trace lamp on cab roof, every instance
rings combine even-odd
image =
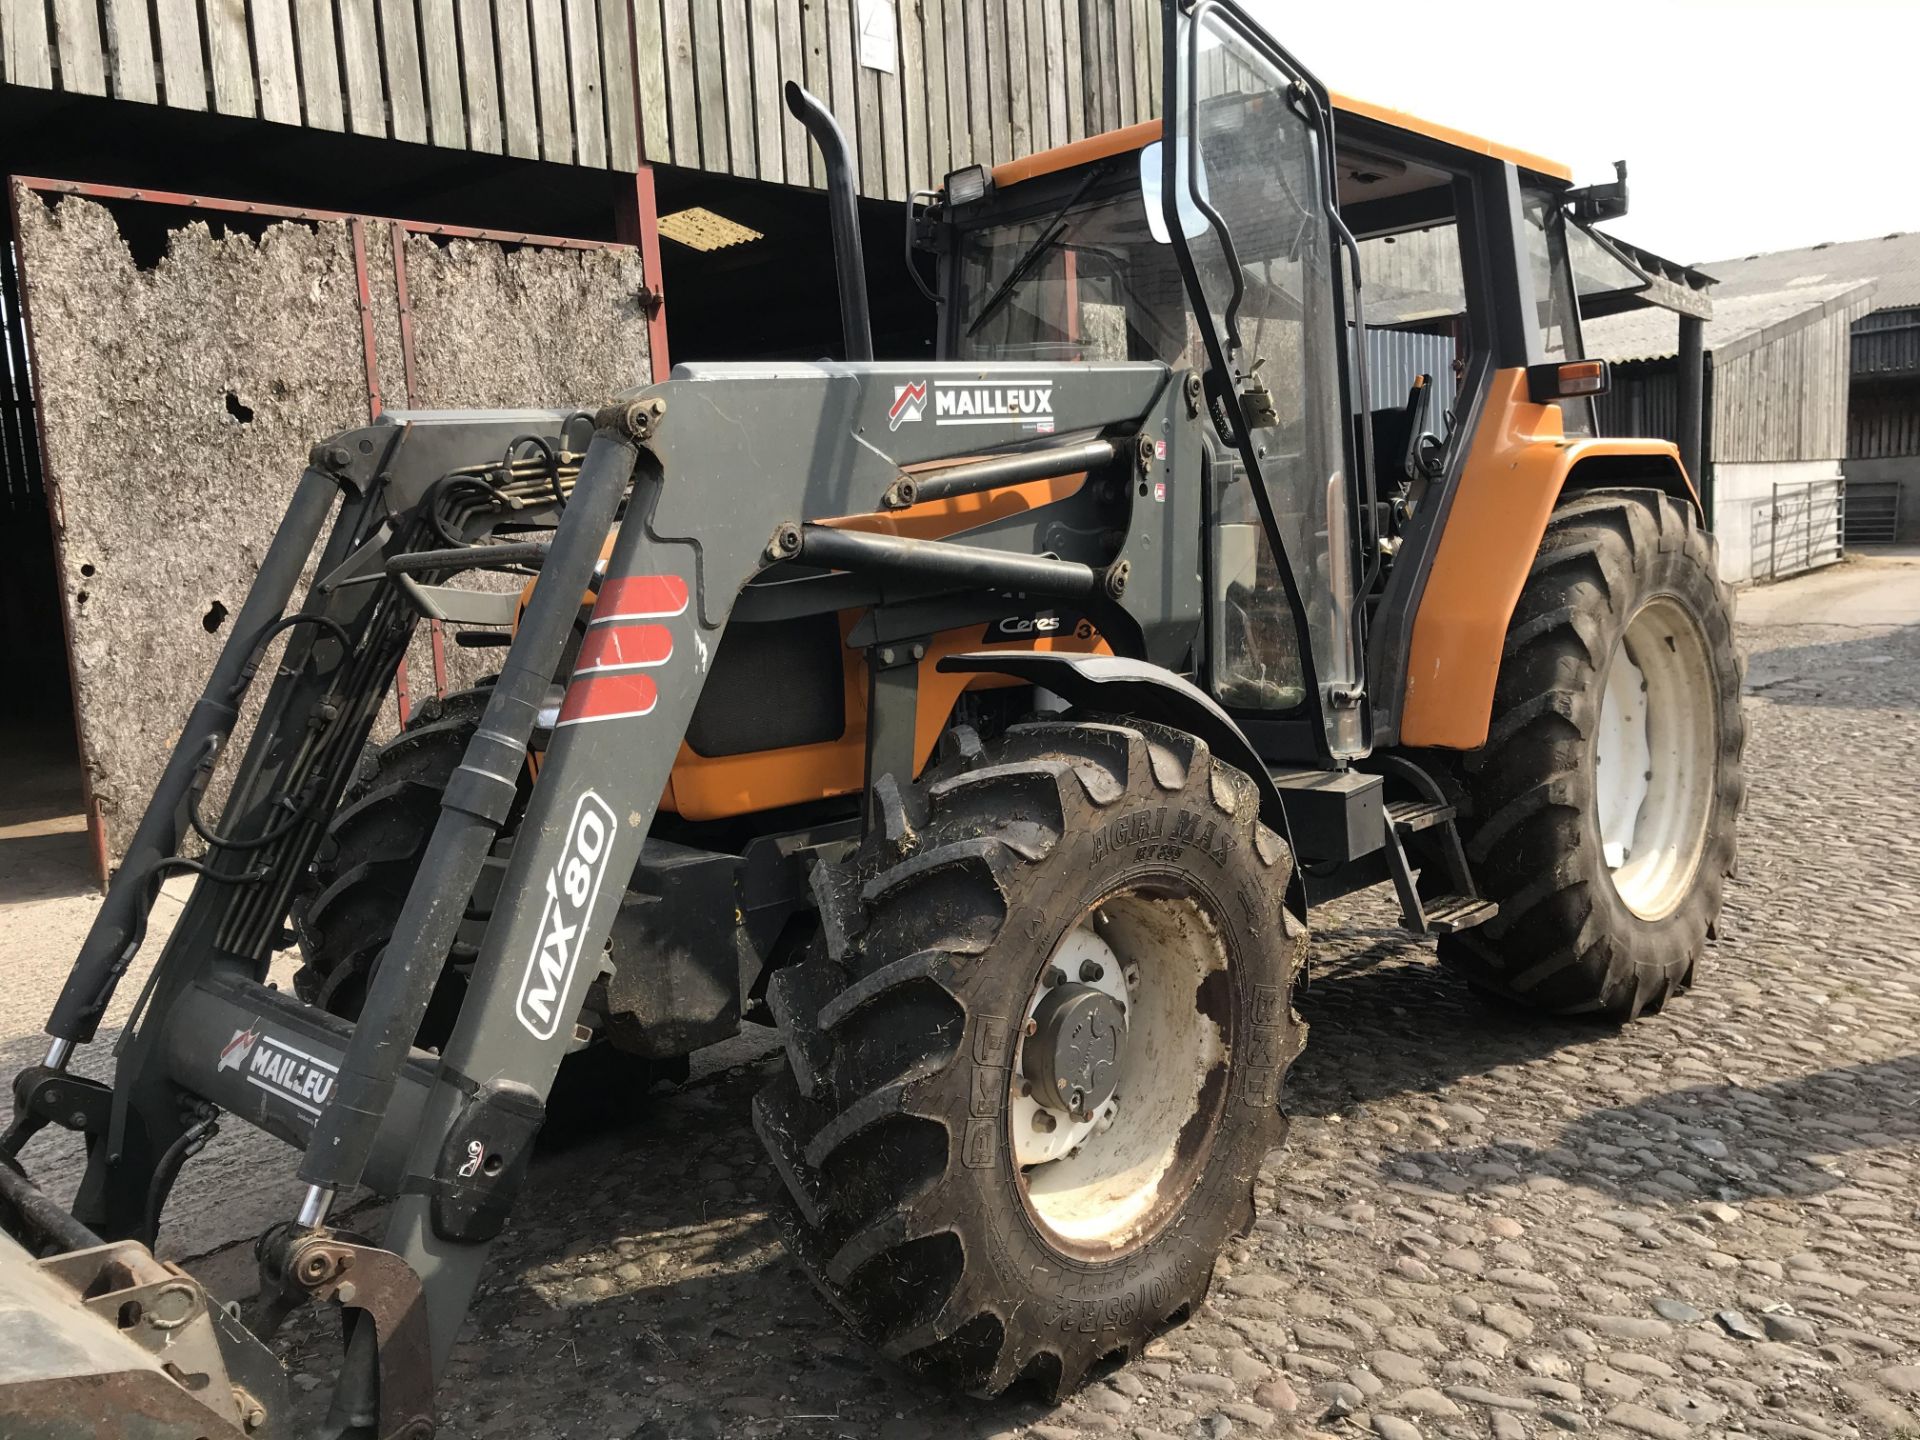
[[[976,164],[948,173],[945,180],[945,189],[948,206],[955,208],[971,205],[985,198],[992,187],[991,175],[986,166]]]

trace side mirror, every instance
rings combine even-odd
[[[1591,225],[1620,218],[1628,214],[1627,164],[1622,160],[1614,162],[1616,177],[1612,182],[1591,185],[1568,191],[1563,197],[1563,204],[1568,206],[1579,221]]]
[[[1171,238],[1166,225],[1162,195],[1164,141],[1157,141],[1141,150],[1140,167],[1141,190],[1150,232],[1156,243],[1171,244]],[[1188,165],[1183,154],[1176,166],[1176,206],[1183,236],[1188,239],[1198,238],[1209,230],[1209,223],[1205,215],[1193,201],[1192,187],[1188,185]],[[1202,196],[1211,200],[1204,164],[1199,174],[1199,189]]]

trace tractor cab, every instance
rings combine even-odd
[[[1497,370],[1582,357],[1567,235],[1571,172],[1552,161],[1328,91],[1230,7],[1208,5],[1169,28],[1166,121],[1149,121],[994,167],[950,174],[938,204],[916,220],[919,238],[940,257],[940,357],[984,363],[1158,361],[1193,376],[1213,423],[1206,488],[1207,687],[1272,757],[1355,759],[1397,735],[1411,624],[1451,484],[1459,475]],[[1556,400],[1567,437],[1594,432],[1590,393]]]

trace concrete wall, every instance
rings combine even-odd
[[[37,193],[16,189],[22,269],[46,444],[47,485],[61,551],[60,582],[72,640],[72,675],[86,778],[116,861],[254,576],[314,440],[368,419],[368,376],[352,230],[343,222],[192,222],[170,232],[165,256],[143,269],[106,206],[72,197],[51,206]],[[464,240],[443,245],[415,234],[407,242],[416,362],[412,390],[424,405],[594,405],[648,375],[646,318],[635,297],[642,277],[636,252],[551,250]],[[408,395],[394,282],[393,228],[370,222],[363,233],[378,385],[392,407]],[[431,693],[431,664],[423,636],[412,657],[414,697]],[[457,683],[498,655],[449,649]]]
[[[1764,572],[1775,513],[1775,486],[1835,480],[1841,477],[1839,460],[1740,463],[1720,461],[1714,465],[1714,530],[1718,541],[1721,577],[1730,583],[1745,584],[1754,580],[1756,559]],[[1834,547],[1838,545],[1837,524],[1834,530]],[[1783,513],[1779,524],[1791,523]]]

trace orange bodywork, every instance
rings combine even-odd
[[[1345,113],[1416,134],[1468,152],[1510,162],[1526,170],[1554,179],[1571,182],[1571,169],[1551,159],[1403,112],[1337,93],[1329,95],[1336,113]],[[1162,138],[1162,121],[1155,119],[1096,135],[998,165],[991,172],[995,187],[1005,187],[1030,178],[1076,168],[1094,161],[1142,149]]]
[[[1646,457],[1681,474],[1677,448],[1670,443],[1636,438],[1608,439],[1567,437],[1559,405],[1531,403],[1524,368],[1496,372],[1446,520],[1414,622],[1401,719],[1401,744],[1472,750],[1485,742],[1507,627],[1551,515],[1573,468],[1591,457]]]
[[[868,682],[864,653],[850,647],[841,653],[845,728],[840,738],[826,742],[724,756],[702,756],[683,741],[660,808],[691,820],[714,820],[859,792],[864,783]],[[926,766],[962,692],[1023,683],[1000,675],[939,672],[938,662],[949,655],[986,650],[1024,650],[1111,653],[1107,645],[1084,622],[1073,631],[990,644],[982,641],[978,622],[934,636],[919,669],[914,774]],[[1070,497],[1086,481],[1083,474],[1023,483],[886,512],[859,514],[820,522],[832,526],[920,539],[948,536]],[[858,610],[839,615],[843,641],[862,616]],[[942,464],[962,464],[966,456]],[[522,608],[532,587],[522,592]],[[602,558],[611,550],[610,534]]]
[[[867,668],[862,651],[842,650],[846,726],[841,738],[821,743],[727,756],[702,756],[683,742],[662,807],[691,820],[718,819],[858,792],[864,783],[868,687]],[[1019,683],[1002,676],[942,673],[936,666],[945,656],[979,650],[1107,651],[1105,644],[1084,625],[1079,632],[1027,638],[1000,644],[982,644],[980,623],[933,636],[918,677],[914,774],[927,764],[961,694],[968,689],[994,688]],[[1070,497],[1084,482],[1084,474],[1015,485],[886,512],[860,514],[822,522],[836,527],[915,538],[943,537]],[[839,616],[843,638],[851,631],[862,612],[848,611]]]

